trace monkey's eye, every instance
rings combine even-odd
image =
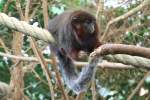
[[[81,18],[78,17],[74,17],[73,16],[72,21],[76,21],[74,22],[79,21],[80,21]]]
[[[75,24],[81,23],[80,19],[75,17],[75,18],[72,19],[72,23]]]
[[[93,23],[93,24],[97,22],[94,20],[86,20],[85,23],[89,24]]]
[[[85,23],[89,24],[93,21],[88,20],[86,20]]]

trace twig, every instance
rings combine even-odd
[[[131,100],[132,98],[137,92],[143,84],[146,78],[150,75],[150,71],[146,73],[146,74],[141,80],[136,87],[128,97],[127,100]]]
[[[105,39],[106,41],[110,39],[111,39],[117,35],[124,33],[127,31],[130,31],[128,32],[138,29],[139,30],[141,28],[146,26],[150,26],[150,21],[148,21],[144,23],[139,25],[140,24],[133,25],[129,27],[125,27],[114,30],[113,31],[113,32],[107,35],[107,39]],[[113,34],[114,33],[116,34]]]
[[[96,93],[97,95],[96,91],[96,87],[95,80],[96,69],[95,72],[93,76],[91,84],[92,96],[92,100],[97,100]]]
[[[42,79],[38,73],[33,69],[32,70],[32,71],[35,75],[36,78],[45,84],[48,85],[46,81]]]
[[[20,0],[16,0],[16,6],[18,11],[22,21],[23,19],[24,21],[24,17],[21,7]]]
[[[6,4],[4,6],[3,12],[6,13],[9,5],[12,1],[13,0],[8,0]]]
[[[100,16],[98,15],[102,15],[103,11],[104,7],[103,9],[104,5],[104,0],[99,0],[98,7],[96,13],[96,19]]]
[[[48,24],[48,19],[49,21],[48,12],[48,5],[47,0],[42,0],[42,6],[43,10],[44,22],[44,26],[47,30]]]
[[[149,5],[150,4],[150,0],[144,0],[140,5],[135,8],[120,16],[108,22],[108,23],[104,32],[104,34],[101,38],[102,41],[104,41],[106,36],[109,34],[107,34],[109,30],[109,29],[112,24],[124,19],[125,19],[137,12],[144,8],[144,7]]]
[[[96,14],[96,19],[99,20],[100,24],[99,24],[101,28],[102,19],[101,21],[103,11],[104,7],[103,9],[104,5],[104,0],[99,0],[97,9]],[[91,86],[92,96],[92,100],[96,100],[97,97],[96,96],[97,93],[96,92],[95,77],[96,72],[94,72],[94,74],[92,78]],[[100,15],[101,16],[99,16],[99,15]],[[100,20],[99,18],[100,17]],[[101,65],[101,67],[102,67],[102,66]]]
[[[29,17],[29,19],[33,18],[33,17],[36,13],[38,9],[40,6],[41,5],[37,5],[34,9],[33,11]]]
[[[0,43],[2,47],[3,47],[5,52],[8,53],[9,53],[8,49],[2,39],[0,37]]]
[[[135,55],[135,57],[127,55],[117,54],[119,55],[112,55],[114,56],[110,55],[106,56],[106,59],[111,60],[116,62],[120,62],[121,63],[117,63],[103,62],[102,64],[98,64],[99,68],[101,66],[104,68],[115,68],[119,69],[117,68],[123,69],[133,68],[135,67],[131,66],[128,65],[133,65],[139,67],[143,68],[142,67],[142,66],[148,68],[149,68],[150,62],[150,60],[145,58],[140,57],[136,57]],[[38,59],[35,57],[28,57],[18,56],[7,54],[0,52],[0,56],[8,57],[9,58],[21,60],[31,62],[38,62]],[[75,65],[79,66],[77,67],[85,66],[89,63],[85,62],[80,62],[74,61]],[[48,59],[45,59],[46,62],[49,63],[53,64],[52,60]],[[123,65],[125,64],[129,64],[127,65]],[[124,63],[124,64],[120,64],[123,63]]]
[[[29,12],[31,1],[32,0],[27,0],[27,3],[25,9],[25,20],[28,21],[29,20],[28,16],[29,18]]]
[[[66,91],[65,92],[64,84],[62,82],[60,73],[57,67],[57,65],[58,65],[55,57],[52,53],[52,60],[53,64],[54,68],[53,66],[55,73],[56,71],[56,77],[58,84],[59,88],[60,88],[63,95],[64,100],[69,100],[69,98]]]
[[[31,37],[30,40],[32,41],[30,41],[32,45],[32,48],[38,59],[44,72],[45,72],[46,77],[48,81],[48,85],[50,90],[51,95],[51,99],[54,100],[55,100],[54,96],[54,92],[53,87],[51,81],[51,77],[50,79],[51,76],[48,69],[46,65],[46,63],[43,56],[41,52],[37,47],[34,39]],[[28,1],[26,7],[26,11],[24,12],[26,12],[25,16],[26,14],[25,18],[27,22],[29,20],[28,17],[29,19],[28,12],[29,14],[29,9],[31,1],[29,0]]]
[[[51,94],[51,99],[54,100],[56,100],[54,98],[54,94],[53,87],[51,81],[51,76],[49,71],[46,65],[46,63],[41,52],[40,52],[38,48],[37,50],[37,47],[35,43],[35,40],[32,38],[31,37],[32,42],[31,40],[32,48],[33,50],[38,59],[45,74],[48,81],[49,86]]]

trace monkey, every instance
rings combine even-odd
[[[68,11],[65,11],[61,14],[55,17],[48,22],[48,30],[53,36],[55,38],[56,42],[55,44],[50,44],[51,51],[53,51],[57,57],[57,58],[59,62],[59,68],[63,78],[67,86],[77,94],[81,92],[86,91],[86,87],[93,75],[95,67],[99,61],[98,58],[95,58],[90,60],[90,64],[81,70],[82,71],[78,74],[74,64],[73,61],[74,59],[75,61],[78,57],[79,52],[82,51],[86,52],[89,54],[90,53],[96,48],[101,45],[101,43],[98,38],[99,31],[97,21],[96,23],[96,18],[91,14],[85,11],[81,10],[72,10]]]

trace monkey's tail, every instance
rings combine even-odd
[[[60,70],[62,74],[64,80],[68,87],[73,90],[76,94],[78,94],[87,90],[87,87],[91,80],[93,75],[95,72],[98,61],[99,62],[98,58],[95,57],[95,58],[90,59],[90,61],[89,65],[85,66],[87,67],[82,68],[82,71],[78,74],[77,75],[77,71],[74,64],[73,63],[72,59],[68,56],[67,57],[66,53],[59,51],[57,54],[57,58],[58,56]]]

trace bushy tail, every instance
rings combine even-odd
[[[57,58],[58,56],[60,70],[62,74],[64,80],[68,87],[73,90],[76,94],[79,94],[81,92],[86,91],[88,83],[90,82],[95,71],[94,71],[96,67],[98,62],[99,62],[98,58],[94,57],[96,58],[91,58],[89,62],[89,66],[88,64],[87,66],[82,68],[82,71],[78,74],[77,75],[77,71],[74,64],[73,63],[72,59],[66,54],[67,53],[63,51],[65,50],[59,50],[57,53]]]

